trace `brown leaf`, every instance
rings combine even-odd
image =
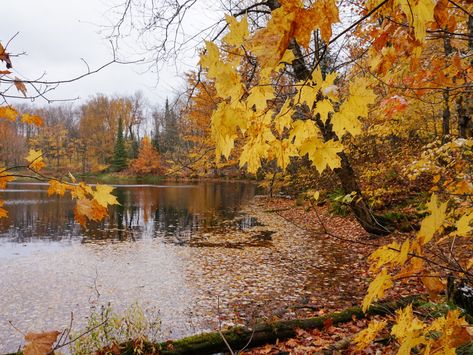
[[[17,77],[15,77],[14,84],[18,91],[21,92],[26,98],[26,93],[27,91],[26,87],[22,81]]]
[[[324,328],[326,329],[330,328],[333,324],[333,319],[331,318],[327,318],[324,322]]]
[[[57,338],[60,333],[59,331],[49,331],[51,332],[35,333],[28,333],[25,335],[25,339],[27,342],[23,350],[23,355],[44,355],[52,351],[53,344],[56,342]]]
[[[1,43],[0,44],[0,60],[6,62],[6,66],[8,70],[9,69],[12,68],[12,64],[10,58],[9,53],[6,52],[5,49]]]

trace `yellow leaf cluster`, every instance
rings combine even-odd
[[[48,196],[53,195],[65,196],[64,195],[67,190],[71,193],[71,197],[77,200],[76,205],[74,210],[75,218],[82,226],[86,226],[87,220],[100,221],[104,219],[107,215],[107,206],[112,205],[119,204],[116,198],[112,193],[113,189],[111,186],[97,184],[94,188],[82,182],[78,184],[72,184],[66,183],[56,180],[49,180]]]
[[[363,312],[366,312],[369,307],[375,300],[383,297],[386,290],[392,287],[393,283],[392,280],[391,275],[388,274],[386,269],[383,269],[370,284],[366,295],[363,300],[362,307]]]
[[[386,327],[387,323],[386,321],[381,321],[373,320],[369,323],[368,327],[359,332],[352,341],[356,344],[356,350],[360,351],[368,347],[378,334],[378,333]]]
[[[26,159],[28,161],[29,165],[30,168],[35,171],[39,171],[45,166],[45,162],[43,160],[43,154],[41,150],[38,150],[30,149]]]
[[[400,344],[398,354],[410,354],[413,348],[422,345],[423,349],[422,354],[455,354],[456,348],[471,341],[472,337],[469,333],[467,329],[469,325],[462,316],[461,318],[459,310],[448,311],[447,315],[435,319],[430,325],[426,324],[413,315],[412,304],[405,308],[396,312],[396,324],[392,327],[391,334],[394,335]]]

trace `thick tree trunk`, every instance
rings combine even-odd
[[[350,194],[356,192],[355,197],[350,204],[351,209],[356,218],[364,229],[368,232],[377,235],[386,235],[390,233],[389,229],[381,224],[371,210],[364,198],[356,176],[348,157],[345,152],[338,153],[341,160],[341,167],[334,171],[340,181],[345,194]],[[296,58],[292,65],[297,80],[301,81],[307,79],[311,73],[303,59],[299,45],[292,39],[290,46]],[[325,141],[333,139],[340,140],[332,129],[332,126],[329,121],[325,124],[318,118],[314,118],[323,136]]]
[[[296,329],[322,329],[326,321],[330,319],[331,324],[335,325],[340,323],[349,322],[355,317],[358,319],[364,318],[366,314],[373,315],[377,315],[392,314],[396,310],[413,303],[418,305],[424,303],[419,296],[410,296],[397,301],[372,305],[365,315],[362,311],[360,307],[355,307],[323,316],[305,319],[299,319],[258,324],[252,329],[241,327],[237,327],[231,328],[220,333],[218,332],[206,333],[168,342],[152,344],[149,343],[145,344],[145,353],[168,354],[214,354],[228,351],[228,347],[223,338],[223,336],[233,351],[236,351],[245,347],[250,348],[270,343],[296,336]],[[135,342],[131,341],[120,346],[120,354],[134,354],[133,349]],[[106,348],[97,354],[106,354]]]

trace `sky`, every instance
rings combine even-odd
[[[53,81],[69,79],[87,72],[87,64],[92,71],[113,59],[112,48],[106,36],[109,32],[109,26],[117,20],[112,10],[113,6],[124,0],[14,0],[2,2],[2,19],[0,23],[0,42],[4,45],[18,32],[9,45],[7,51],[14,54],[25,52],[27,54],[12,58],[14,75],[25,80],[37,79],[44,74],[44,79]],[[60,100],[79,98],[76,102],[82,102],[97,93],[112,95],[130,95],[137,91],[141,91],[150,103],[162,105],[167,97],[171,99],[180,90],[184,89],[183,73],[195,67],[198,61],[197,52],[205,35],[201,34],[187,44],[187,48],[178,60],[160,64],[159,73],[148,71],[149,64],[113,64],[97,73],[72,83],[63,84],[48,94],[48,98]],[[216,22],[221,15],[209,9],[212,5],[205,0],[198,0],[195,8],[185,19],[183,30],[186,36],[199,31]],[[142,46],[136,36],[133,35],[120,43],[117,59],[128,62],[142,59],[149,55]],[[43,106],[45,101],[38,98],[35,103]]]

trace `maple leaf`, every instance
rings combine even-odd
[[[100,205],[106,208],[108,205],[112,205],[119,204],[115,196],[110,193],[113,191],[113,187],[106,185],[101,185],[97,184],[96,189],[93,193],[94,200]]]
[[[208,69],[208,78],[216,78],[218,75],[218,65],[220,62],[220,55],[219,50],[216,44],[210,41],[205,41],[206,48],[205,53],[200,56],[200,60],[199,64],[204,68]]]
[[[44,124],[44,122],[42,118],[36,115],[31,115],[27,113],[21,116],[21,120],[23,123],[32,124],[38,126],[43,126]]]
[[[320,117],[324,123],[326,122],[329,116],[329,113],[334,111],[333,104],[329,101],[331,100],[323,99],[325,100],[318,101],[315,108],[314,112],[320,114]]]
[[[473,229],[471,225],[473,221],[473,211],[472,213],[463,215],[456,223],[455,225],[457,229],[455,233],[454,234],[459,236],[463,236],[466,237]]]
[[[430,201],[427,204],[428,211],[430,212],[430,215],[426,217],[422,220],[420,229],[417,235],[417,239],[421,245],[427,244],[433,237],[436,232],[443,224],[446,218],[446,214],[447,202],[438,204],[437,195],[433,194]]]
[[[14,84],[17,90],[20,92],[26,97],[27,93],[27,90],[25,85],[22,80],[16,77],[15,76]]]
[[[315,123],[311,120],[297,120],[292,123],[292,128],[290,132],[290,140],[293,141],[296,147],[300,147],[305,140],[312,137],[317,136],[318,130],[315,125]]]
[[[0,44],[0,60],[5,62],[6,64],[7,69],[8,69],[12,68],[12,64],[9,53],[7,53],[5,49],[1,43]]]
[[[425,327],[424,323],[415,317],[414,317],[411,304],[401,310],[396,311],[396,324],[392,327],[391,332],[400,342],[400,347],[397,354],[411,354],[411,349],[420,344],[425,344],[426,341],[423,332]]]
[[[405,0],[398,0],[402,10],[408,19],[408,20],[414,28],[415,37],[420,41],[424,41],[426,34],[427,24],[434,20],[434,10],[436,3],[432,0],[419,0],[412,2]]]
[[[456,309],[447,313],[446,317],[440,317],[435,319],[427,330],[429,332],[434,332],[438,334],[440,333],[440,336],[428,338],[427,348],[429,349],[431,354],[456,354],[455,350],[456,348],[469,342],[473,339],[467,330],[469,325],[463,317],[461,317],[461,310]]]
[[[48,192],[48,196],[50,196],[56,194],[60,196],[64,196],[65,193],[68,188],[68,185],[56,180],[51,180],[47,183],[49,183]]]
[[[276,140],[271,143],[271,152],[276,158],[278,166],[285,170],[290,162],[290,157],[298,156],[297,150],[291,142],[287,138],[282,140]]]
[[[229,45],[237,47],[241,46],[245,41],[249,35],[247,14],[243,17],[239,23],[235,17],[225,14],[225,18],[228,24],[230,31],[224,36],[223,41]]]
[[[318,21],[318,26],[320,27],[322,39],[328,43],[332,34],[332,28],[331,28],[334,23],[339,22],[339,15],[338,8],[336,4],[335,0],[317,0],[313,6],[313,13],[317,15]],[[323,16],[318,15],[323,13]]]
[[[410,240],[403,241],[402,248],[397,242],[393,242],[387,245],[380,247],[369,256],[369,261],[373,263],[376,261],[376,264],[372,264],[370,270],[375,271],[380,270],[384,265],[389,264],[397,265],[402,266],[407,260],[409,250]]]
[[[368,347],[374,339],[375,339],[379,332],[385,328],[387,324],[387,321],[382,321],[372,320],[365,329],[361,331],[354,337],[353,341],[356,345],[356,350],[360,351]]]
[[[43,154],[41,150],[37,150],[31,149],[29,151],[28,157],[27,155],[26,159],[29,163],[29,167],[34,170],[37,171],[41,170],[45,165],[44,161],[43,160]]]
[[[8,211],[3,208],[4,203],[5,202],[0,200],[0,218],[4,218],[8,217]]]
[[[422,277],[421,280],[424,285],[427,289],[430,295],[432,296],[440,293],[444,291],[445,290],[445,286],[441,281],[439,277],[432,275],[427,276],[429,277]]]
[[[59,334],[62,334],[58,331],[49,331],[51,332],[35,333],[28,333],[25,335],[25,339],[27,342],[23,350],[23,355],[44,355],[50,353],[53,349],[52,350],[53,345],[56,341]]]
[[[343,150],[342,144],[338,141],[331,140],[324,142],[317,137],[313,137],[306,140],[301,146],[300,151],[301,155],[307,154],[312,163],[321,174],[327,167],[333,170],[341,166],[341,162],[338,153]]]
[[[346,101],[342,103],[338,112],[334,113],[332,117],[333,129],[338,137],[342,137],[345,133],[349,133],[354,136],[361,133],[361,124],[358,117],[366,117],[368,114],[368,105],[375,103],[376,96],[373,91],[367,88],[367,84],[363,78],[357,78],[350,84],[349,95]]]
[[[10,106],[5,106],[7,107],[0,107],[0,118],[2,118],[13,122],[16,121],[18,114],[18,113],[15,109]]]
[[[11,175],[10,175],[8,171],[0,171],[0,189],[4,189],[7,187],[7,183],[15,180],[15,177]]]
[[[254,87],[250,90],[249,95],[247,98],[248,107],[252,107],[255,106],[256,110],[260,110],[264,109],[267,105],[267,101],[274,99],[274,91],[271,85],[266,86],[258,86]]]
[[[292,116],[294,113],[293,109],[291,108],[290,99],[286,99],[285,103],[284,104],[276,115],[274,119],[275,127],[278,133],[281,135],[285,128],[290,128],[292,121],[293,123]]]
[[[386,269],[383,269],[370,284],[366,295],[363,300],[362,309],[365,313],[374,300],[378,299],[383,297],[385,291],[393,286],[393,281],[392,283],[391,275],[388,274]]]

